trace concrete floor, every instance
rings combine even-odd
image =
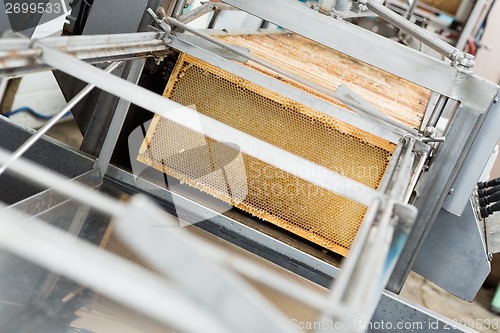
[[[489,311],[489,306],[493,297],[495,289],[494,285],[500,280],[500,273],[497,273],[491,288],[482,288],[474,301],[470,303],[460,300],[443,290],[417,275],[412,273],[407,281],[401,295],[411,301],[443,315],[453,320],[460,322],[470,322],[467,326],[481,332],[500,332],[500,316],[494,314]],[[48,135],[68,144],[73,147],[78,148],[82,140],[82,136],[75,122],[71,120],[56,125],[48,134]],[[483,326],[490,326],[488,329]],[[500,268],[495,270],[500,272]]]
[[[495,291],[495,287],[483,287],[479,292],[474,301],[470,303],[459,299],[414,273],[411,273],[400,295],[411,301],[443,315],[457,322],[468,323],[466,326],[480,332],[500,332],[500,316],[496,315],[489,311],[490,304]],[[491,326],[489,327],[480,327],[482,326]]]

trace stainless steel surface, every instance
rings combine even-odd
[[[486,238],[487,249],[489,253],[493,254],[500,253],[500,214],[497,213],[489,217],[485,220]]]
[[[289,247],[289,250],[281,250],[275,245],[280,244],[287,245],[271,237],[264,235],[258,231],[247,227],[222,215],[219,215],[211,219],[211,224],[215,223],[218,225],[217,229],[224,228],[232,229],[240,237],[240,241],[247,239],[258,240],[260,244],[267,244],[262,246],[270,250],[275,250],[283,256],[283,260],[280,265],[287,266],[294,272],[298,269],[297,263],[301,262],[308,263],[309,271],[315,274],[322,272],[329,275],[337,270],[334,266],[329,265],[323,260],[306,255],[306,253],[295,247]],[[434,313],[413,304],[409,304],[399,297],[388,292],[384,292],[379,306],[373,318],[376,323],[382,320],[386,322],[391,322],[395,327],[398,322],[405,321],[411,321],[420,323],[426,327],[432,324],[436,331],[441,332],[447,331],[448,328],[456,332],[455,326],[444,318]],[[134,190],[144,189],[153,194],[164,202],[169,200],[170,196],[169,191],[164,188],[157,186],[153,186],[152,183],[111,166],[108,170],[108,177],[111,177],[120,183],[128,182]],[[208,208],[184,198],[187,207],[186,211],[202,216],[206,216],[205,212]],[[323,284],[329,284],[317,275],[316,282]],[[249,249],[253,252],[258,248],[252,245]],[[373,329],[369,332],[381,332],[381,329]],[[459,331],[469,331],[464,328]],[[71,153],[77,155],[77,151]]]
[[[193,114],[191,118],[186,116],[194,112],[190,109],[119,78],[107,75],[100,70],[62,53],[42,46],[44,61],[54,67],[82,80],[89,82],[106,91],[129,101],[150,111],[170,119],[174,116],[176,122],[188,127],[197,126],[199,120],[203,125],[203,130],[205,135],[216,137],[223,135],[222,139],[217,141],[230,142],[238,145],[244,151],[252,156],[256,155],[265,159],[266,163],[277,164],[277,167],[292,173],[301,178],[308,177],[317,185],[366,205],[370,205],[374,198],[382,195],[378,192],[364,185],[289,153],[250,136],[241,134],[235,135],[229,134],[238,131],[201,114]],[[297,170],[293,167],[299,163],[305,163],[307,173],[300,172],[303,168]],[[290,163],[278,162],[273,152],[279,153],[282,159],[286,159]],[[226,133],[220,132],[217,128],[226,128]],[[230,140],[226,139],[225,135],[231,135]],[[266,147],[262,150],[256,149],[256,147]],[[319,175],[326,178],[320,181]],[[182,110],[181,116],[176,112]],[[252,141],[252,145],[246,144]],[[193,130],[199,131],[198,127]]]
[[[28,150],[48,131],[61,119],[79,102],[89,93],[96,87],[90,84],[86,86],[86,87],[64,106],[51,118],[33,135],[18,148],[12,153],[10,161],[4,164],[0,167],[0,175],[5,172],[6,169],[9,168],[13,161],[14,161],[21,156]],[[120,66],[121,63],[115,62],[107,67],[104,72],[110,73]]]
[[[489,111],[479,132],[475,138],[472,136],[466,139],[473,141],[470,151],[461,168],[453,185],[453,192],[450,193],[443,206],[444,209],[453,214],[460,216],[467,205],[469,199],[483,171],[486,166],[491,155],[500,137],[500,133],[498,130],[498,125],[500,122],[500,103],[495,103]],[[464,131],[462,135],[467,137],[468,133]]]
[[[122,204],[109,199],[82,185],[72,182],[68,182],[68,179],[54,172],[33,163],[22,158],[20,158],[12,162],[11,167],[8,171],[17,175],[22,178],[27,179],[34,183],[44,186],[47,188],[51,188],[68,197],[73,197],[77,200],[90,206],[95,209],[107,214],[118,215],[122,208]],[[10,154],[4,149],[0,148],[0,164],[4,164],[10,161]]]
[[[399,215],[403,211],[396,208],[398,204],[404,207],[404,194],[410,181],[414,157],[415,139],[404,139],[405,143],[403,147],[404,152],[398,160],[398,167],[391,178],[392,182],[388,190],[388,200],[375,201],[368,211],[352,246],[347,259],[343,262],[340,275],[333,284],[329,310],[323,313],[322,319],[326,320],[331,316],[335,321],[351,323],[348,329],[342,328],[342,332],[364,332],[363,328],[356,327],[356,321],[368,322],[373,315],[383,290],[401,252],[416,215],[416,210],[412,207],[406,205],[404,209],[409,211]],[[405,226],[399,230],[403,240],[397,243],[397,248],[393,248],[391,243],[398,241],[392,238],[396,236],[395,230],[398,224]],[[341,331],[331,329],[320,330],[320,332]]]
[[[374,301],[382,297],[373,319],[386,318],[389,310],[391,321],[417,317],[424,321],[434,320],[435,316],[405,303],[389,293],[380,291],[388,274],[400,249],[392,243],[390,237],[395,227],[392,217],[401,215],[402,227],[408,228],[412,211],[403,205],[413,187],[416,183],[417,207],[421,210],[389,285],[392,290],[400,289],[427,234],[438,213],[464,162],[474,155],[474,148],[481,137],[480,130],[490,105],[499,87],[472,75],[457,76],[457,71],[448,65],[355,27],[348,23],[330,18],[291,0],[257,1],[227,0],[226,2],[245,9],[258,16],[368,63],[462,103],[446,133],[447,141],[439,145],[428,172],[412,171],[414,151],[399,149],[396,159],[401,162],[392,164],[381,190],[392,195],[392,201],[384,201],[387,197],[379,192],[369,191],[367,196],[354,193],[354,184],[332,173],[328,174],[337,191],[347,188],[342,194],[368,205],[381,199],[380,212],[369,214],[368,219],[383,221],[374,230],[369,222],[359,237],[366,239],[371,231],[376,237],[376,243],[365,242],[352,248],[352,259],[345,262],[347,269],[342,273],[336,295],[354,296],[352,312],[373,313]],[[112,59],[162,55],[168,49],[161,33],[50,39],[34,42],[33,47],[24,41],[0,40],[0,60],[5,60],[3,70],[12,69],[19,72],[44,68],[56,68],[122,98],[101,156],[96,163],[107,180],[126,186],[133,191],[146,191],[168,206],[173,206],[180,217],[197,222],[203,227],[263,256],[322,285],[330,285],[331,276],[338,274],[338,270],[327,255],[272,231],[247,217],[234,217],[239,214],[231,210],[222,214],[190,199],[109,165],[109,161],[130,102],[166,117],[173,117],[180,106],[132,83],[116,78],[63,53],[75,53],[78,58],[94,62]],[[258,73],[223,57],[221,53],[207,51],[206,44],[197,43],[178,32],[171,34],[171,46],[258,84],[383,138],[397,143],[410,129],[391,124],[376,112],[369,118],[361,117],[331,105],[274,79]],[[16,172],[31,180],[84,202],[104,212],[140,220],[144,215],[153,214],[151,221],[165,216],[138,199],[127,205],[95,193],[79,185],[20,160],[13,164]],[[149,243],[138,242],[131,237],[144,231],[131,232],[122,225],[130,241],[167,273],[171,267],[160,261],[156,255],[162,247],[161,242]],[[228,320],[231,333],[242,323],[235,310],[223,306],[211,310],[214,330],[221,329],[219,319]],[[64,267],[54,261],[20,248],[7,239],[2,240],[14,251],[72,276],[76,273],[76,266]],[[260,143],[246,147],[250,139],[228,129],[219,137],[222,125],[208,126],[210,135],[240,144],[244,151],[255,149]],[[276,323],[274,332],[287,330],[288,325],[264,305],[254,298],[257,309],[250,309],[257,317],[262,313],[263,323]],[[47,249],[56,250],[35,235],[27,235],[22,224],[18,226],[7,224],[12,232]],[[139,59],[128,77],[135,83],[145,61]],[[175,271],[176,279],[187,286],[187,281],[202,278]],[[121,301],[128,303],[137,301],[137,310],[145,312],[150,305],[130,297]],[[213,295],[194,295],[206,305],[215,303]],[[267,151],[269,162],[280,158],[265,146],[256,152]],[[370,267],[374,269],[366,274],[353,274],[361,267]],[[185,1],[177,1],[176,17],[181,13]],[[375,249],[356,259],[366,245]],[[22,58],[15,58],[7,53],[18,49]],[[57,202],[65,202],[64,198],[49,191]],[[0,150],[0,160],[5,162],[9,154]],[[369,274],[376,275],[363,287],[362,283]],[[426,162],[422,156],[416,166],[420,170]],[[225,288],[219,281],[209,281],[212,286]],[[53,279],[46,279],[47,291],[53,284]],[[259,322],[248,321],[248,331]],[[437,318],[441,331],[446,322]],[[239,56],[252,59],[246,54],[237,49]],[[178,117],[178,121],[186,125],[193,125]],[[187,28],[170,18],[170,23]],[[247,295],[244,285],[239,295]],[[385,263],[390,267],[384,271],[380,268]],[[155,311],[154,316],[161,316],[161,310]],[[482,276],[470,283],[478,283]],[[438,45],[442,52],[447,47]],[[344,319],[345,312],[337,315]],[[291,159],[298,164],[304,161]],[[200,221],[203,216],[210,221]],[[197,33],[207,40],[206,35]]]
[[[160,54],[166,51],[167,47],[162,39],[163,34],[156,32],[149,32],[145,33],[120,34],[112,35],[80,36],[56,37],[50,37],[43,39],[43,44],[70,54],[80,59],[90,62],[101,62],[126,59],[140,57],[149,57],[154,54]],[[42,56],[42,52],[39,46],[31,40],[19,39],[0,39],[0,76],[10,75],[13,70],[18,74],[29,72],[51,69],[45,64],[41,64],[38,60]]]
[[[469,202],[462,216],[458,217],[442,209],[416,259],[413,270],[420,275],[456,296],[467,301],[472,301],[483,284],[490,271],[490,263],[487,251],[484,244],[484,225],[482,221],[477,221],[472,204]]]
[[[120,99],[120,100],[115,110],[114,115],[100,153],[93,167],[100,169],[102,177],[106,172],[120,134],[126,117],[131,104],[129,100]],[[137,85],[145,64],[145,59],[137,59],[132,62],[130,70],[127,76],[127,80]]]
[[[185,330],[191,332],[209,332],[230,333],[218,321],[211,317],[198,305],[177,290],[175,286],[153,273],[148,272],[125,260],[69,235],[40,221],[34,220],[27,221],[27,216],[20,216],[11,212],[3,212],[0,227],[0,247],[28,260],[43,266],[56,273],[61,274],[95,290],[142,313],[146,313],[160,322],[173,326],[181,331]],[[196,316],[197,320],[191,320],[192,316]]]
[[[428,171],[423,175],[416,188],[418,198],[414,203],[419,212],[416,222],[411,232],[405,248],[389,282],[387,288],[392,291],[399,292],[404,284],[422,244],[429,232],[440,211],[443,204],[465,160],[466,156],[472,145],[471,137],[475,137],[483,124],[484,116],[481,112],[463,106],[454,116],[446,134],[447,141],[442,143],[431,163]]]
[[[439,96],[435,106],[427,123],[427,126],[431,126],[436,127],[437,123],[443,112],[446,105],[446,103],[450,100],[446,97],[441,95],[442,96]]]

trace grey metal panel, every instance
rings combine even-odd
[[[448,197],[443,207],[445,209],[451,213],[460,216],[466,207],[473,190],[489,160],[492,153],[500,137],[500,132],[497,125],[500,124],[500,103],[497,102],[492,106],[480,131],[477,136],[471,149],[453,186],[453,190]]]
[[[476,331],[461,325],[456,322],[416,304],[413,304],[397,295],[388,292],[384,293],[371,323],[391,323],[377,329],[374,324],[372,329],[367,330],[367,332],[374,333],[383,333],[392,332],[396,333],[419,332],[467,332],[472,333]],[[399,328],[398,325],[402,325],[403,328]],[[406,327],[403,325],[411,325]]]
[[[471,202],[469,202],[462,216],[458,217],[444,210],[441,211],[418,255],[413,268],[415,272],[456,296],[468,301],[472,301],[484,282],[490,271],[490,264],[484,242],[484,229],[476,219]]]
[[[93,2],[92,7],[83,32],[84,35],[105,34],[119,33],[136,32],[143,16],[148,2],[147,0],[99,0]]]
[[[417,219],[410,234],[410,237],[390,280],[387,286],[389,290],[396,292],[400,291],[412,267],[419,250],[437,217],[446,198],[461,168],[477,134],[483,123],[485,116],[481,111],[463,106],[456,111],[450,123],[446,136],[446,142],[441,144],[432,160],[428,171],[422,175],[416,189],[417,197],[415,205],[419,212]]]
[[[87,156],[77,153],[70,148],[47,137],[44,137],[33,146],[25,155],[25,157],[62,174],[68,177],[73,178],[83,173],[92,169],[93,160]],[[44,189],[26,181],[16,178],[7,173],[0,177],[0,201],[12,204],[35,194]],[[19,146],[33,134],[33,130],[21,127],[10,122],[5,117],[0,117],[0,146],[11,151],[16,149]]]

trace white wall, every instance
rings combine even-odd
[[[490,45],[494,48],[490,51],[489,51],[482,47],[478,52],[476,60],[477,62],[475,73],[495,82],[500,82],[500,1],[497,1],[495,4],[489,17],[488,24],[482,40],[482,44],[486,45]],[[491,173],[491,178],[500,177],[500,157],[496,163]]]

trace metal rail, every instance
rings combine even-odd
[[[367,7],[373,12],[382,18],[423,43],[442,55],[451,60],[466,68],[473,68],[475,63],[472,56],[466,54],[427,31],[394,12],[382,4],[374,0],[367,0],[366,3]]]
[[[160,56],[165,53],[168,49],[163,40],[164,33],[160,32],[147,32],[145,33],[115,34],[111,35],[79,36],[51,37],[43,39],[43,43],[49,47],[72,55],[79,59],[92,63],[99,63],[107,61],[113,61],[154,56]],[[9,76],[15,73],[18,75],[22,73],[52,69],[39,60],[42,56],[42,50],[32,40],[14,39],[0,39],[0,76]]]

